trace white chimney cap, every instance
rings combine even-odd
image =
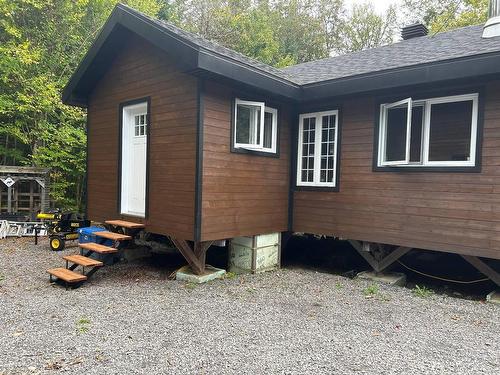
[[[490,18],[486,23],[484,27],[482,37],[485,38],[490,38],[498,36],[500,36],[500,17],[493,17],[495,18]]]
[[[490,38],[500,36],[500,0],[490,0],[489,14],[489,18],[484,27],[482,38]]]

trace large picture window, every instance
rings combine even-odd
[[[297,186],[336,187],[337,160],[338,134],[338,110],[322,112],[303,114],[299,116],[298,158],[297,167]]]
[[[414,167],[423,166],[450,166],[475,166],[478,113],[478,94],[463,95],[415,100],[408,98],[394,103],[382,104],[380,108],[380,121],[378,153],[378,166]]]
[[[235,99],[234,128],[234,149],[241,149],[272,153],[276,153],[277,147],[277,110],[266,106],[264,102],[247,101],[239,99]]]

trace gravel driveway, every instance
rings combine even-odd
[[[179,258],[173,258],[170,267],[146,261],[119,264],[99,271],[90,282],[79,289],[70,291],[49,284],[45,269],[61,265],[60,256],[76,249],[53,254],[45,244],[35,247],[29,239],[9,239],[0,241],[0,374],[36,373],[115,374],[343,374],[500,374],[500,308],[493,305],[438,295],[422,298],[403,288],[372,287],[366,282],[307,270],[289,269],[253,276],[240,276],[197,286],[166,279]]]

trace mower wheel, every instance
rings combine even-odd
[[[63,250],[65,246],[65,242],[63,238],[53,236],[49,240],[51,250],[55,251],[59,251]]]

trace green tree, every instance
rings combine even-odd
[[[347,53],[372,48],[391,43],[394,38],[397,21],[396,11],[394,7],[390,7],[384,15],[377,14],[372,3],[366,3],[361,5],[356,4],[352,6],[352,11],[349,17],[342,22],[341,27],[337,32],[331,45],[336,53]]]
[[[318,18],[314,16],[311,8],[312,0],[281,0],[277,1],[255,0],[173,0],[165,1],[160,14],[167,20],[181,27],[227,47],[274,66],[284,66],[323,57],[327,55],[324,36]]]
[[[328,57],[329,53],[328,44],[328,31],[326,28],[326,21],[317,16],[319,15],[318,1],[300,0],[285,0],[287,1],[278,2],[273,9],[274,15],[273,22],[276,32],[276,37],[279,44],[281,53],[284,58],[284,63],[278,65],[281,67]]]
[[[56,205],[65,208],[81,208],[85,173],[85,114],[83,110],[61,104],[60,95],[66,82],[117,2],[108,0],[0,0],[0,135],[1,139],[0,158],[4,164],[12,163],[45,167],[50,167],[53,182],[51,193]],[[156,15],[161,5],[155,0],[134,0],[127,3],[149,14]]]
[[[269,64],[279,67],[305,62],[326,57],[332,54],[339,54],[377,46],[392,42],[396,23],[396,12],[392,6],[384,15],[377,14],[370,3],[354,6],[349,12],[343,0],[188,0],[163,0],[161,16],[181,27],[196,33],[216,42]]]
[[[429,28],[434,33],[453,29],[466,26],[484,23],[488,17],[488,12],[489,0],[405,0],[403,7],[406,20],[414,21],[423,21]]]

